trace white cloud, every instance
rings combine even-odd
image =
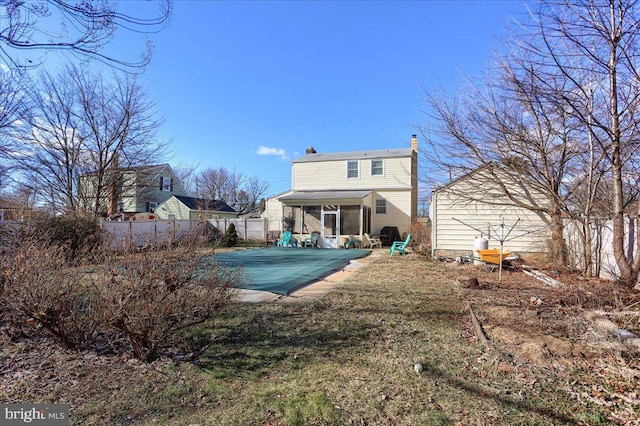
[[[259,146],[256,153],[259,155],[273,156],[277,156],[286,161],[289,158],[285,150],[281,148],[273,148],[264,146],[260,145],[262,146]]]

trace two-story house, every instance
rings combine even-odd
[[[332,153],[319,153],[312,147],[308,148],[305,156],[292,161],[292,189],[267,200],[263,217],[268,218],[268,231],[290,230],[300,239],[307,239],[312,232],[318,232],[323,247],[338,247],[344,238],[353,237],[361,240],[364,233],[379,233],[383,227],[397,227],[400,234],[408,232],[417,215],[418,171],[417,155],[418,145],[415,134],[411,141],[411,148]]]
[[[168,164],[121,168],[117,170],[115,177],[98,189],[95,176],[90,174],[81,177],[81,190],[87,206],[92,206],[96,197],[96,189],[101,193],[98,197],[100,211],[108,215],[119,214],[133,214],[143,212],[154,212],[159,205],[174,195],[186,196],[187,194],[176,175]]]

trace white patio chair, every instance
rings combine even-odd
[[[367,233],[363,234],[365,240],[368,242],[368,247],[373,249],[376,245],[377,246],[382,249],[382,241],[377,237],[372,236]]]

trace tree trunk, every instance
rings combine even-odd
[[[560,210],[559,206],[555,206],[552,210],[551,217],[552,222],[551,227],[551,237],[549,251],[549,260],[558,266],[565,266],[567,262],[567,252],[563,237],[564,235],[564,228],[561,210]]]

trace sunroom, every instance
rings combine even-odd
[[[303,241],[309,238],[313,232],[319,233],[319,242],[321,247],[330,248],[342,247],[345,241],[352,240],[356,245],[361,241],[364,233],[370,233],[371,221],[371,207],[373,200],[373,191],[306,191],[302,192],[294,192],[278,198],[282,205],[282,215],[283,229],[291,230],[296,240]]]

